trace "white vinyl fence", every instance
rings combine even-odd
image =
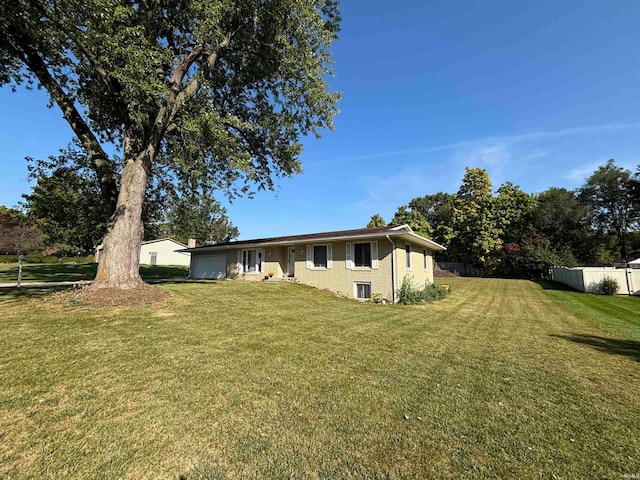
[[[617,281],[619,288],[618,294],[633,295],[640,295],[640,270],[636,269],[605,267],[578,267],[574,268],[558,267],[552,268],[552,279],[570,286],[579,291],[590,293],[596,293],[597,284],[606,277],[614,279]]]

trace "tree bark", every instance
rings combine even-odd
[[[143,236],[142,208],[144,200],[148,177],[148,151],[125,162],[122,173],[122,179],[116,209],[103,243],[103,250],[98,267],[97,275],[90,289],[111,288],[130,289],[144,284],[139,274],[140,246]]]

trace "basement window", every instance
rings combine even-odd
[[[371,284],[367,282],[356,282],[354,286],[355,286],[355,297],[358,299],[367,299],[371,298]]]

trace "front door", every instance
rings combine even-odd
[[[288,269],[287,276],[292,277],[296,276],[295,275],[295,259],[296,249],[294,248],[289,248],[288,263]]]

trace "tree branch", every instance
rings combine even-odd
[[[159,151],[161,142],[168,127],[172,122],[183,104],[195,95],[200,87],[199,76],[195,74],[194,78],[183,88],[179,88],[188,72],[193,65],[202,55],[204,51],[204,45],[196,45],[176,66],[169,82],[170,89],[169,90],[170,94],[166,104],[159,109],[154,122],[149,142],[146,149],[150,152],[155,152]],[[219,53],[220,49],[228,47],[231,40],[231,34],[227,34],[219,45],[217,50],[213,52],[208,56],[204,69],[208,72],[212,71],[219,57]]]
[[[60,20],[56,14],[47,7],[42,5],[39,3],[35,3],[34,6],[42,15],[50,20],[60,31],[64,33],[71,42],[73,42],[78,49],[92,65],[97,73],[98,73],[103,84],[107,89],[120,91],[119,85],[115,84],[113,79],[109,75],[105,68],[100,64],[95,56],[85,45],[79,38],[78,31],[74,29],[70,29]],[[114,85],[119,88],[114,89]]]
[[[184,87],[184,89],[177,94],[173,103],[169,119],[174,117],[181,105],[196,94],[200,86],[199,78],[196,74],[191,82]],[[219,57],[220,48],[221,49],[227,48],[230,44],[231,38],[231,34],[227,34],[219,45],[217,50],[211,53],[207,59],[205,66],[203,68],[208,73],[212,71]]]
[[[21,59],[44,87],[62,111],[63,116],[78,138],[87,152],[91,160],[91,164],[99,179],[102,197],[108,203],[110,215],[115,211],[118,193],[115,166],[105,153],[101,145],[75,106],[73,101],[59,85],[49,71],[44,61],[25,35],[17,34],[12,36],[19,46]]]

